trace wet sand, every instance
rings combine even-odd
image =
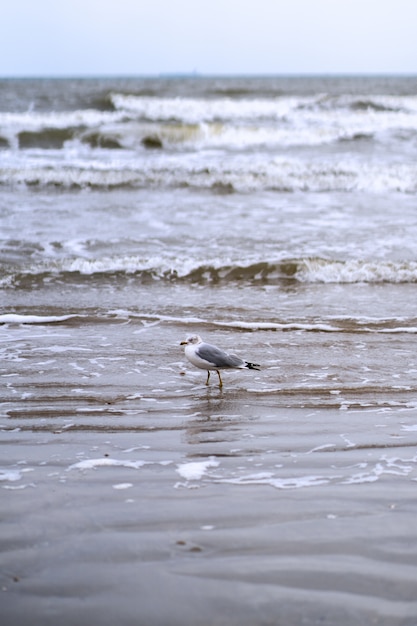
[[[78,327],[62,324],[2,327],[28,354],[10,363],[1,421],[1,603],[2,623],[12,626],[28,624],[70,626],[82,623],[191,626],[298,624],[413,626],[417,623],[417,549],[416,545],[417,411],[411,404],[412,391],[368,387],[367,393],[358,390],[341,370],[337,389],[327,382],[307,388],[288,388],[270,363],[260,372],[227,372],[223,390],[204,386],[205,374],[187,364],[177,343],[179,331],[176,325],[156,325],[135,336],[136,325],[117,323],[95,331],[110,340],[102,349],[82,323]],[[278,334],[235,334],[235,344],[251,345],[251,357]],[[285,333],[285,339],[294,352],[317,340],[320,334]],[[162,355],[151,350],[165,338],[167,349]],[[314,365],[325,358],[322,338]],[[87,348],[87,334],[92,352],[74,351],[70,347]]]

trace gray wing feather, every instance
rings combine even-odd
[[[203,344],[197,348],[196,354],[203,359],[211,363],[216,368],[228,368],[239,367],[243,365],[244,361],[240,358],[234,355],[230,355],[215,346],[208,344]]]

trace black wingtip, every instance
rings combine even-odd
[[[261,368],[259,364],[249,363],[251,362],[246,362],[245,368],[246,366],[246,368],[260,371]]]

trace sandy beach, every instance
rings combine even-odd
[[[175,342],[177,325],[161,323],[140,334],[130,350],[87,349],[80,339],[84,325],[7,325],[7,331],[37,357],[37,368],[53,359],[48,372],[28,371],[26,358],[12,366],[23,374],[3,376],[10,394],[2,424],[2,614],[8,625],[26,624],[29,614],[33,624],[74,624],[96,619],[105,624],[233,624],[414,624],[417,607],[415,597],[416,431],[416,409],[407,407],[406,392],[399,393],[394,407],[392,391],[368,389],[368,401],[355,399],[355,391],[339,379],[339,390],[273,388],[276,372],[225,372],[223,391],[215,384],[206,388],[204,372],[190,369]],[[113,324],[99,328],[114,345],[128,345],[138,324]],[[259,341],[253,334],[237,333],[235,340],[260,353]],[[304,350],[304,333],[285,333],[286,340]],[[277,332],[261,333],[262,344],[277,337]],[[94,375],[99,363],[106,364],[102,379]],[[150,356],[165,339],[168,350]],[[74,354],[74,345],[85,349]]]

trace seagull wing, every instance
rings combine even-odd
[[[213,365],[214,367],[219,369],[226,368],[238,368],[244,366],[244,361],[235,355],[230,355],[213,345],[204,343],[199,345],[196,351],[196,355]]]

